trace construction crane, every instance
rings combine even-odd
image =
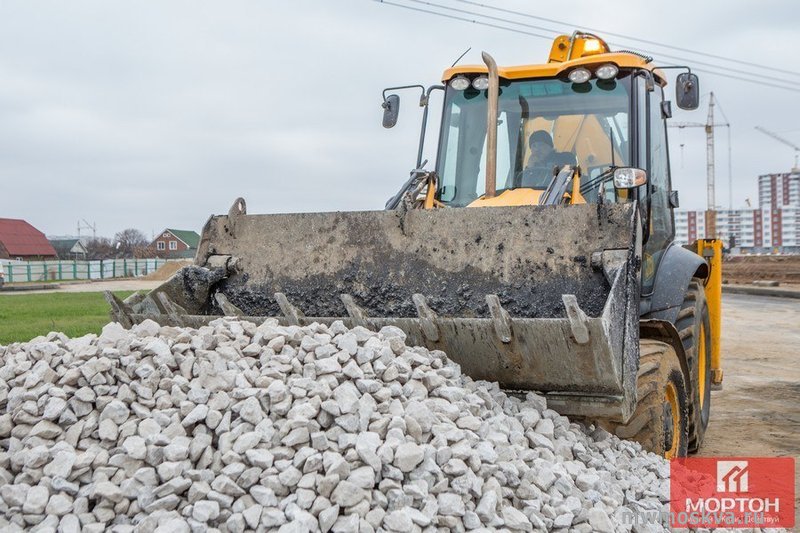
[[[729,183],[729,208],[732,208],[732,185],[730,163],[731,156],[730,143],[730,125],[728,122],[722,123],[715,123],[714,118],[715,97],[712,91],[709,96],[709,105],[707,119],[706,123],[690,122],[678,122],[667,125],[673,128],[690,128],[694,127],[703,128],[706,132],[707,164],[707,204],[706,227],[708,237],[716,237],[716,218],[714,215],[716,209],[715,186],[715,152],[714,129],[718,127],[728,127]]]
[[[798,167],[798,155],[800,152],[800,147],[787,140],[775,133],[771,131],[759,126],[755,126],[755,129],[784,144],[789,146],[794,149],[795,153],[795,158],[793,167],[791,172],[799,172],[800,170]]]
[[[716,208],[715,187],[715,153],[714,128],[719,127],[726,127],[730,130],[730,124],[726,122],[724,123],[714,123],[714,117],[715,97],[712,91],[709,96],[709,106],[707,120],[705,123],[693,122],[678,122],[669,124],[669,127],[682,129],[696,127],[704,129],[706,133],[707,163],[707,206],[708,210],[713,210]]]

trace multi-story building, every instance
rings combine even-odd
[[[759,209],[719,210],[714,213],[716,217],[716,236],[722,239],[727,247],[739,253],[800,253],[800,173],[795,171],[791,173],[762,175],[758,177],[759,189]],[[676,242],[680,244],[688,244],[699,238],[708,237],[706,230],[708,226],[707,219],[711,214],[705,211],[675,211]]]
[[[792,173],[774,174],[768,174],[759,176],[758,180],[759,192],[759,207],[762,209],[781,209],[785,207],[800,207],[800,173],[793,171]]]

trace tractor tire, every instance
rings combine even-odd
[[[686,356],[690,377],[688,387],[690,398],[689,407],[689,452],[694,453],[701,447],[710,417],[711,395],[711,361],[710,357],[711,337],[710,317],[701,278],[693,278],[688,287],[675,324],[682,342]]]
[[[678,356],[672,346],[659,341],[644,339],[640,340],[640,353],[639,370],[637,376],[637,407],[627,424],[612,423],[603,425],[611,432],[621,438],[637,441],[647,450],[667,458],[684,457],[688,452],[688,398],[685,380]]]

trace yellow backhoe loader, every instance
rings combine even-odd
[[[702,240],[687,248],[674,245],[673,210],[679,203],[671,186],[666,124],[672,109],[664,98],[665,68],[683,68],[676,81],[676,104],[689,110],[698,107],[698,78],[685,67],[653,67],[651,59],[632,52],[614,52],[596,35],[577,32],[556,38],[545,64],[501,67],[486,53],[483,65],[453,67],[444,72],[443,84],[420,88],[423,122],[416,169],[383,211],[247,215],[244,199],[237,199],[227,215],[211,217],[204,228],[195,261],[149,294],[135,294],[123,302],[107,292],[114,319],[127,326],[151,318],[165,325],[199,326],[217,316],[240,316],[257,321],[276,316],[284,325],[340,321],[373,329],[392,324],[406,331],[410,343],[443,350],[474,378],[495,381],[511,391],[538,390],[559,413],[596,423],[665,457],[681,456],[700,447],[709,420],[710,390],[721,385],[720,336],[721,244],[716,240]],[[437,161],[433,170],[420,169],[430,96],[435,90],[444,93]],[[395,125],[400,98],[387,92],[409,86],[384,90],[384,127]]]

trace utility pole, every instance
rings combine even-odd
[[[77,235],[80,240],[81,236],[81,229],[92,229],[92,237],[94,241],[96,238],[96,223],[91,224],[84,219],[78,221],[77,226]]]
[[[703,128],[706,134],[706,152],[707,160],[706,164],[707,174],[707,199],[706,222],[706,237],[716,238],[716,207],[715,184],[715,152],[714,129],[718,127],[727,127],[730,132],[730,123],[714,123],[714,117],[715,97],[712,91],[709,96],[709,106],[707,119],[706,123],[688,122],[680,122],[668,125],[669,127],[676,128],[690,128],[694,127]],[[730,149],[729,151],[729,167],[730,165]],[[729,188],[732,188],[732,183],[729,183]]]
[[[767,135],[780,142],[793,148],[795,152],[795,156],[794,165],[792,169],[792,173],[800,172],[800,168],[798,168],[798,155],[800,152],[800,147],[783,138],[777,134],[771,131],[759,126],[755,126],[755,129]]]

